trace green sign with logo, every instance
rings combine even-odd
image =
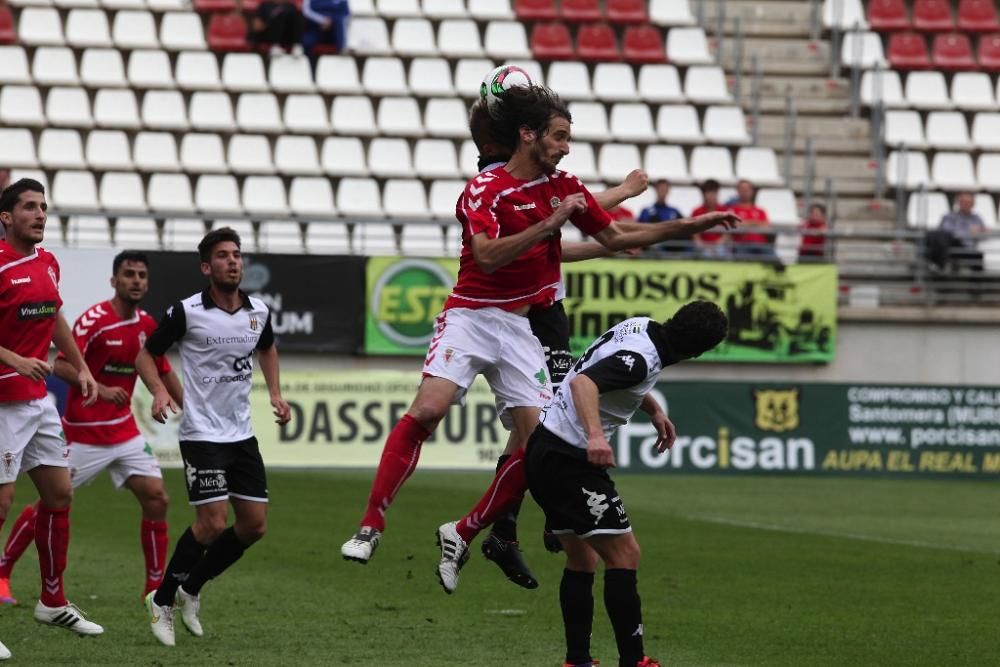
[[[435,316],[439,313],[455,282],[458,266],[455,260],[410,259],[375,257],[367,261],[367,289],[365,335],[365,350],[368,354],[385,355],[424,355],[430,340]]]

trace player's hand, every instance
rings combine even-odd
[[[98,384],[87,367],[85,366],[78,372],[78,383],[80,388],[81,394],[84,398],[83,407],[91,407],[98,399]]]
[[[647,175],[642,169],[635,169],[628,174],[621,185],[627,197],[625,198],[631,198],[639,195],[645,192],[648,187],[649,180]]]
[[[37,382],[44,381],[45,377],[52,372],[52,367],[45,361],[33,357],[29,358],[11,354],[15,357],[10,366],[20,375],[26,377]]]
[[[574,193],[569,195],[560,203],[553,216],[555,221],[551,226],[553,230],[557,229],[574,216],[586,210],[587,204],[585,196],[581,193]]]
[[[178,411],[176,404],[166,391],[162,391],[153,396],[152,406],[151,410],[152,418],[161,424],[165,424],[169,417],[168,410],[176,415]]]
[[[98,395],[101,400],[113,403],[118,406],[128,405],[130,401],[129,393],[121,387],[110,387],[102,384],[98,384]]]
[[[727,211],[714,211],[690,219],[690,224],[694,233],[706,231],[715,227],[721,227],[724,229],[732,229],[743,222],[741,218],[734,213]]]
[[[611,447],[606,438],[602,434],[588,439],[586,452],[588,461],[592,465],[603,468],[608,468],[615,467],[614,455]]]
[[[287,424],[291,419],[291,413],[289,405],[284,399],[279,396],[271,397],[271,404],[274,409],[273,413],[276,418],[275,423],[282,425]]]
[[[676,429],[665,413],[660,411],[651,417],[651,422],[657,431],[658,439],[656,443],[656,447],[658,452],[662,453],[672,447],[676,439]]]

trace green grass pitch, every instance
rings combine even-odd
[[[1000,657],[1000,486],[993,483],[754,477],[618,476],[618,484],[644,551],[640,581],[648,653],[671,665],[999,665]],[[271,471],[270,534],[223,577],[204,588],[202,606],[206,637],[197,641],[178,626],[178,646],[172,650],[157,645],[148,630],[140,600],[142,557],[138,542],[138,507],[127,492],[113,492],[106,476],[77,492],[66,590],[70,598],[107,629],[103,637],[80,639],[66,631],[37,625],[30,616],[39,584],[33,548],[18,566],[12,587],[22,604],[0,609],[0,637],[15,654],[13,665],[219,665],[560,666],[564,655],[557,595],[562,561],[540,547],[541,512],[529,499],[521,516],[522,543],[542,587],[532,592],[514,587],[475,549],[455,596],[444,595],[434,578],[436,525],[464,513],[487,485],[488,474],[416,472],[389,513],[388,532],[373,562],[365,567],[341,560],[338,547],[352,532],[366,496],[372,473]],[[597,576],[593,653],[607,665],[617,664],[613,638],[601,601],[602,579]],[[168,471],[173,539],[192,518],[179,471]],[[30,483],[22,477],[18,504],[31,500]]]

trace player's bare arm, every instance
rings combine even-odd
[[[136,360],[136,370],[152,396],[151,414],[153,419],[164,424],[169,416],[168,410],[174,414],[178,413],[178,406],[168,391],[158,371],[155,360],[148,350],[142,348]]]
[[[62,353],[66,360],[77,372],[77,383],[84,398],[84,408],[94,404],[98,398],[97,383],[85,362],[82,354],[75,341],[72,332],[62,314],[57,314],[52,340],[58,350]]]
[[[646,394],[640,407],[650,418],[650,420],[657,432],[658,438],[656,445],[657,450],[661,453],[671,448],[676,439],[676,428],[667,416],[658,402],[653,398],[651,394]]]
[[[98,399],[104,401],[113,403],[120,406],[130,404],[130,395],[126,390],[120,387],[110,387],[98,382],[97,385],[97,391]],[[53,365],[53,373],[62,380],[71,386],[80,388],[78,373],[66,359],[62,358],[57,358]]]
[[[0,364],[8,366],[12,368],[20,375],[31,379],[35,381],[43,381],[48,374],[52,372],[52,369],[48,363],[42,360],[33,357],[29,358],[24,357],[11,350],[0,346]]]
[[[616,221],[594,236],[596,240],[610,249],[618,251],[638,247],[643,247],[678,238],[686,238],[717,226],[726,229],[731,229],[741,222],[740,217],[729,211],[716,211],[699,216],[652,224],[635,223]]]
[[[183,388],[178,376],[172,370],[167,373],[161,375],[160,377],[168,393],[178,407],[183,409]]]
[[[273,413],[276,418],[276,423],[283,425],[288,423],[291,419],[290,407],[281,395],[278,354],[276,345],[271,345],[268,349],[258,350],[258,360],[268,388],[271,404],[274,409]]]
[[[599,404],[600,394],[597,384],[586,375],[578,375],[570,383],[571,395],[582,426],[587,436],[587,458],[591,464],[600,467],[615,467],[613,451],[604,434],[599,411]]]
[[[621,184],[598,193],[591,193],[602,209],[610,210],[620,205],[627,200],[645,192],[648,186],[648,176],[642,169],[635,169],[629,173]]]

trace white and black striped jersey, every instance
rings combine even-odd
[[[269,310],[263,301],[240,292],[243,304],[236,312],[229,312],[216,305],[206,290],[176,303],[169,308],[146,343],[146,349],[155,356],[162,356],[174,343],[178,344],[183,367],[184,401],[179,436],[180,441],[200,441],[218,443],[234,443],[253,437],[249,397],[252,387],[253,351],[270,349],[274,342]]]
[[[647,393],[653,388],[663,367],[672,363],[663,332],[663,325],[648,317],[637,317],[622,322],[605,333],[587,349],[567,376],[552,402],[543,412],[542,419],[545,428],[572,446],[586,450],[587,439],[572,396],[571,383],[578,375],[585,375],[597,385],[599,393],[599,412],[605,436],[610,439],[616,429],[629,421]]]

